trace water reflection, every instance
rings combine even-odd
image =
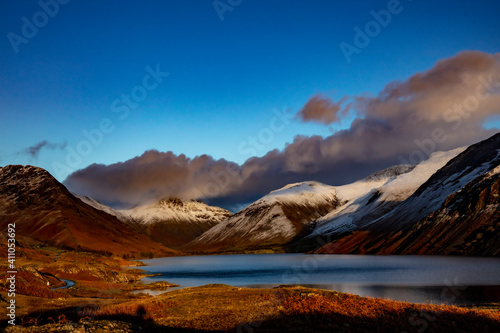
[[[142,268],[162,276],[147,278],[142,282],[167,281],[178,284],[182,287],[197,286],[215,283],[222,283],[235,286],[272,287],[284,284],[295,284],[350,293],[363,296],[422,303],[427,302],[438,304],[476,304],[500,302],[500,259],[490,258],[424,256],[368,256],[334,255],[272,254],[270,255],[225,255],[159,258],[144,261],[148,266]]]

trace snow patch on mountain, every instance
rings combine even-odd
[[[390,201],[388,200],[401,201],[405,200],[410,196],[426,181],[438,170],[448,163],[449,161],[457,156],[464,151],[468,147],[461,147],[450,151],[438,152],[433,153],[428,159],[418,164],[412,172],[400,175],[400,176],[392,180],[381,189],[383,195],[377,201]]]
[[[433,153],[428,160],[423,161],[408,172],[396,175],[386,174],[386,177],[375,177],[371,176],[357,182],[337,188],[337,195],[342,200],[347,200],[347,203],[321,218],[317,222],[317,226],[311,235],[311,237],[323,234],[334,234],[351,231],[368,224],[377,219],[411,196],[428,178],[452,159],[465,150],[465,146],[450,151]],[[379,180],[375,181],[368,181],[375,178]]]
[[[209,206],[202,202],[196,201],[183,201],[179,199],[163,199],[153,204],[137,207],[132,209],[118,211],[122,214],[128,216],[137,222],[137,223],[146,225],[148,224],[167,221],[170,223],[183,223],[208,221],[213,223],[218,222],[232,215],[230,212],[222,208]]]
[[[204,222],[217,223],[232,215],[231,212],[221,208],[209,206],[202,202],[196,201],[183,201],[179,199],[163,199],[153,204],[146,205],[126,210],[116,210],[90,197],[73,194],[85,203],[93,207],[116,217],[123,222],[129,223],[133,223],[144,226],[151,224],[160,222],[177,223],[193,223]]]
[[[416,223],[432,213],[440,209],[450,195],[454,193],[459,193],[466,185],[475,181],[478,177],[482,177],[489,172],[497,172],[496,168],[499,163],[500,155],[497,148],[499,139],[498,135],[478,144],[465,148],[461,148],[457,149],[460,153],[451,161],[437,171],[424,183],[406,200],[389,213],[371,222],[368,228],[382,230],[399,230],[405,227]],[[490,153],[493,147],[497,153]]]
[[[96,209],[100,210],[118,218],[121,221],[127,223],[131,223],[132,219],[129,215],[125,214],[99,202],[99,201],[87,196],[77,195],[79,194],[72,193],[72,194],[83,202],[92,207]]]
[[[213,227],[199,237],[196,241],[197,243],[230,242],[234,241],[236,243],[241,241],[258,243],[277,237],[289,238],[294,237],[295,229],[286,218],[280,206],[279,205],[265,206],[262,210],[255,203],[244,210],[242,214],[237,214],[231,218]]]
[[[259,205],[266,204],[271,205],[276,203],[280,203],[284,204],[288,203],[299,204],[321,204],[328,200],[336,200],[336,191],[335,187],[326,185],[315,181],[307,181],[299,183],[289,184],[280,189],[272,191],[267,195],[252,204],[253,205]]]
[[[190,245],[195,246],[202,246],[213,244],[220,247],[245,246],[268,244],[285,244],[309,228],[310,224],[319,217],[327,213],[338,205],[339,201],[336,195],[335,187],[312,181],[290,184],[272,192],[251,204],[225,221],[215,226],[203,234]]]

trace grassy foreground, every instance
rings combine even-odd
[[[139,269],[131,270],[123,268],[134,263],[119,257],[41,247],[19,249],[21,254],[18,261],[18,279],[16,301],[16,326],[7,325],[5,309],[8,301],[5,285],[1,288],[0,297],[1,312],[0,327],[9,332],[338,332],[500,332],[500,311],[472,309],[447,306],[423,305],[369,298],[330,291],[290,286],[268,289],[237,288],[225,285],[212,285],[171,291],[155,297],[143,294],[130,294],[131,291],[147,288],[166,289],[168,284],[144,285],[138,280],[145,275]],[[59,279],[68,279],[77,282],[72,288],[51,290],[54,286],[64,285]],[[5,277],[1,276],[1,283],[5,284]],[[7,270],[3,266],[1,272]]]
[[[69,298],[59,302],[57,311],[51,310],[43,311],[25,318],[25,327],[16,326],[7,328],[6,332],[43,332],[64,331],[95,332],[108,331],[141,332],[280,332],[425,332],[500,332],[500,312],[493,310],[477,310],[446,306],[423,305],[366,298],[329,291],[297,287],[284,287],[269,289],[236,288],[224,285],[209,285],[205,286],[172,291],[159,296],[142,299],[122,300]]]

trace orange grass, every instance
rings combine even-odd
[[[57,298],[66,297],[66,295],[55,291],[50,290],[51,287],[46,285],[46,282],[39,278],[29,271],[20,270],[14,275],[16,276],[15,285],[15,293],[28,296],[32,296],[50,298]],[[6,269],[0,271],[0,279],[2,282],[2,289],[6,291],[7,290],[6,277],[7,279]]]
[[[464,330],[471,332],[486,332],[500,329],[500,312],[491,310],[476,310],[451,306],[427,305],[368,298],[327,291],[303,288],[258,289],[243,289],[209,286],[197,288],[190,288],[169,293],[150,300],[135,300],[115,305],[103,306],[94,313],[96,319],[125,319],[135,323],[146,321],[164,327],[182,327],[192,329],[215,330],[229,330],[246,323],[257,322],[260,331],[269,331],[292,330],[300,328],[306,330],[337,330],[350,332],[397,331],[417,332],[425,330],[427,332],[442,332]],[[247,303],[241,303],[241,299],[248,299]]]
[[[169,300],[161,300],[163,301],[141,302],[130,302],[123,304],[113,305],[102,308],[94,312],[94,315],[100,317],[126,316],[131,317],[140,317],[141,319],[152,320],[163,318],[171,314],[170,309],[178,306],[178,304]]]

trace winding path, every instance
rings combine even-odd
[[[65,282],[66,284],[63,286],[55,288],[52,288],[51,290],[66,289],[75,285],[75,281],[63,279],[60,279],[60,280]]]

